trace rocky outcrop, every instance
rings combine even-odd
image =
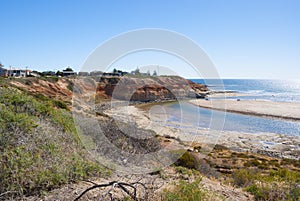
[[[157,101],[181,99],[189,97],[192,98],[204,98],[208,92],[208,88],[204,85],[195,83],[193,82],[177,76],[140,77],[129,77],[126,76],[122,77],[102,77],[99,79],[90,77],[82,78],[22,78],[11,81],[11,84],[23,90],[36,94],[41,94],[46,97],[65,101],[70,103],[76,92],[76,98],[86,98],[92,101],[96,98],[101,99],[110,99],[110,98],[129,101],[137,101],[142,102]]]
[[[33,94],[39,94],[49,98],[61,100],[70,102],[72,97],[72,91],[73,81],[68,79],[64,79],[42,78],[21,78],[13,80],[10,83],[15,87],[16,87],[22,90],[27,91]]]
[[[197,84],[183,78],[176,76],[147,77],[141,77],[137,78],[133,77],[128,77],[102,77],[98,85],[97,89],[97,93],[103,92],[107,95],[115,99],[125,100],[132,101],[139,101],[143,102],[154,101],[168,100],[179,99],[188,97],[192,97],[197,98],[204,97],[208,90],[205,85]]]

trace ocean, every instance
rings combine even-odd
[[[209,89],[215,91],[225,90],[226,91],[232,91],[238,93],[244,94],[248,94],[247,96],[233,97],[226,97],[230,99],[232,98],[247,99],[258,99],[274,101],[279,102],[300,102],[300,80],[277,80],[255,79],[228,79],[218,80],[210,79],[206,80],[200,79],[190,79],[195,82],[208,85]]]
[[[224,85],[221,86],[214,83],[220,83],[220,81],[209,80],[208,82],[204,82],[204,80],[198,79],[197,80],[193,79],[192,81],[208,85],[211,90],[220,91],[220,90],[233,91],[237,93],[248,94],[247,96],[233,97],[227,97],[225,98],[240,99],[259,99],[273,101],[300,102],[300,81],[263,80],[253,80],[231,79],[227,79],[223,80]],[[222,130],[227,131],[232,131],[250,133],[271,133],[300,136],[300,122],[278,119],[277,119],[232,113],[226,112],[224,125]],[[194,124],[192,126],[206,129],[210,129],[212,114],[214,112],[218,118],[218,116],[223,117],[225,112],[219,111],[211,111],[213,110],[198,107],[187,103],[172,103],[164,105],[168,114],[171,114],[169,121],[175,121],[185,123]]]

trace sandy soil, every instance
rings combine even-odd
[[[159,175],[119,175],[115,174],[108,178],[95,178],[88,181],[82,181],[77,183],[64,185],[62,188],[53,190],[47,195],[43,198],[31,197],[27,197],[21,201],[34,201],[38,200],[49,201],[68,201],[73,200],[79,196],[82,192],[93,185],[93,183],[98,184],[106,184],[112,181],[118,181],[122,182],[129,183],[139,182],[144,184],[148,189],[148,196],[149,200],[153,200],[162,201],[160,194],[166,189],[171,189],[175,183],[179,183],[179,180],[183,179],[189,182],[195,181],[194,180],[193,176],[191,176],[180,174],[175,171],[174,167],[166,167],[162,173],[163,177]],[[226,186],[216,180],[212,180],[202,176],[202,179],[200,183],[200,187],[206,190],[213,192],[211,195],[210,200],[219,201],[249,201],[254,200],[253,196],[246,192],[245,192],[240,188],[236,188],[232,186]],[[100,188],[90,191],[79,200],[83,200],[95,201],[104,200],[110,200],[108,192],[110,192],[116,200],[123,200],[127,195],[122,191],[118,188],[106,187],[108,188]],[[138,192],[138,196],[144,197],[144,189],[137,185]]]
[[[233,100],[211,100],[196,99],[188,101],[193,104],[201,107],[231,112],[246,114],[259,116],[263,116],[295,120],[300,121],[300,103],[279,102],[275,102],[260,100],[239,100],[241,101]]]

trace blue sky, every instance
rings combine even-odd
[[[207,53],[215,64],[222,78],[253,78],[300,79],[300,1],[284,0],[280,1],[274,0],[231,0],[189,1],[154,0],[150,1],[142,0],[137,1],[121,0],[117,1],[81,0],[0,0],[0,23],[1,27],[0,42],[0,61],[6,66],[24,67],[28,65],[31,69],[42,70],[57,70],[70,66],[78,70],[91,52],[104,41],[118,34],[132,30],[146,28],[160,28],[167,29],[181,33],[198,43]],[[135,64],[133,60],[123,64],[135,66],[147,64],[140,62]]]

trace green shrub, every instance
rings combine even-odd
[[[263,195],[260,189],[256,184],[253,184],[249,186],[246,188],[246,192],[247,191],[254,195],[256,199],[262,199],[263,197]]]
[[[180,180],[178,185],[175,186],[174,189],[170,190],[165,190],[162,195],[162,199],[165,201],[187,201],[192,200],[190,201],[197,200],[197,201],[204,200],[208,199],[208,192],[202,189],[201,190],[200,183],[201,179],[197,179],[196,181],[189,183],[183,180]]]
[[[290,182],[300,183],[300,172],[292,171],[285,168],[282,168],[278,170],[271,170],[268,178],[270,181],[270,177],[271,179],[275,179],[281,181],[286,181],[292,183]]]
[[[222,145],[218,144],[217,143],[214,147],[214,150],[222,151],[223,150],[228,150],[228,148]]]
[[[198,169],[199,165],[199,163],[191,153],[192,152],[185,151],[181,157],[177,159],[177,162],[176,160],[175,165],[184,167],[192,169]],[[181,151],[177,152],[180,153],[180,152]]]
[[[234,185],[238,186],[239,187],[245,187],[253,184],[256,178],[257,173],[253,170],[245,169],[240,169],[235,171],[232,176],[233,177],[233,181]]]
[[[73,91],[74,85],[74,83],[72,81],[68,80],[68,83],[67,88],[71,91]]]
[[[35,97],[37,100],[42,101],[49,101],[50,99],[42,94],[38,93],[36,94],[37,93],[33,94],[32,93],[33,97]]]
[[[265,183],[259,182],[256,184],[254,184],[246,188],[246,192],[247,191],[254,195],[255,200],[260,201],[267,201],[271,200],[278,201],[286,200],[290,201],[295,200],[299,200],[299,188],[294,188],[290,189],[283,185],[279,183]]]
[[[53,102],[54,106],[58,108],[63,109],[69,110],[69,109],[66,103],[62,101],[58,100],[54,100]]]
[[[292,159],[285,158],[281,161],[281,165],[292,165],[296,167],[300,168],[300,161]]]
[[[277,170],[272,170],[267,174],[261,170],[251,170],[247,169],[239,170],[235,171],[233,175],[233,182],[236,186],[240,187],[244,187],[247,191],[254,195],[255,200],[300,200],[300,188],[299,184],[300,178],[300,172],[292,171],[284,168]]]
[[[199,176],[200,176],[200,172],[194,169],[190,169],[185,167],[179,166],[175,166],[175,168],[176,172],[182,175],[186,175],[190,177],[194,175]]]

